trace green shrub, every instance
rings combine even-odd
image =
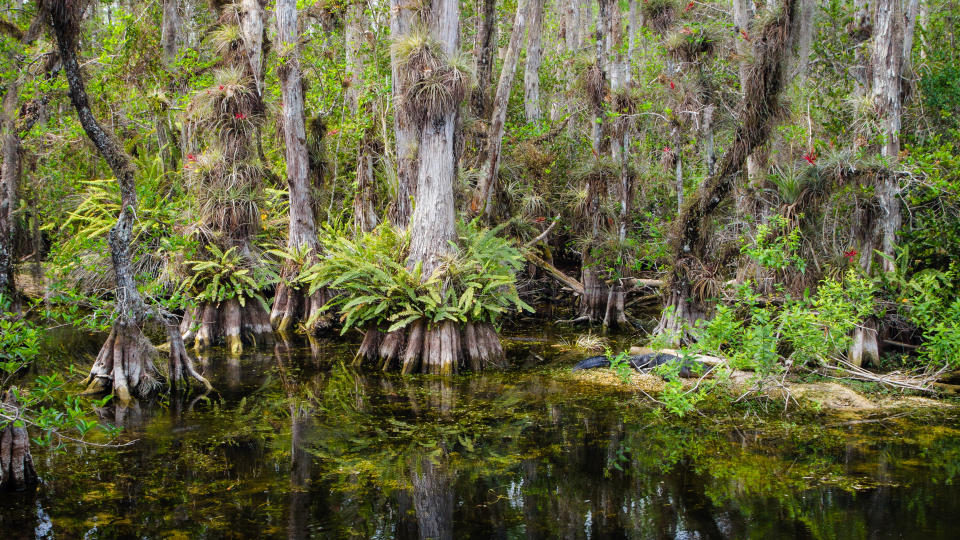
[[[752,369],[762,374],[775,374],[784,370],[787,364],[823,363],[843,354],[850,345],[850,333],[858,323],[874,312],[875,286],[873,282],[857,275],[852,269],[841,281],[826,279],[821,282],[815,294],[797,299],[786,297],[782,303],[763,302],[749,283],[742,286],[738,292],[736,306],[722,305],[718,307],[715,317],[694,329],[697,340],[695,347],[698,351],[727,357],[735,368]]]

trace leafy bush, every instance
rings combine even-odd
[[[305,270],[299,280],[310,284],[310,294],[322,287],[328,287],[342,293],[326,305],[326,309],[336,307],[340,310],[344,333],[351,328],[376,327],[394,331],[421,319],[432,325],[444,321],[464,322],[471,321],[495,323],[502,314],[512,307],[532,311],[519,297],[515,285],[515,274],[524,259],[508,240],[496,236],[500,229],[484,230],[472,222],[457,224],[459,242],[431,276],[423,276],[420,263],[411,268],[407,267],[410,239],[408,232],[384,224],[354,240],[327,228],[320,237],[328,256]]]
[[[8,300],[0,293],[0,370],[6,374],[5,379],[9,380],[14,374],[33,360],[38,353],[40,330],[32,324],[22,315],[7,312]]]
[[[799,252],[801,241],[800,229],[795,227],[787,231],[789,223],[787,219],[779,215],[771,215],[767,223],[758,225],[755,238],[752,242],[745,238],[741,239],[741,253],[745,254],[755,261],[760,266],[775,270],[784,270],[792,265],[802,273],[805,269],[805,262]]]
[[[939,368],[943,366],[956,367],[960,364],[960,296],[960,278],[956,266],[952,266],[946,271],[929,269],[918,272],[906,280],[895,278],[894,286],[900,290],[899,311],[922,331],[924,342],[919,351],[921,360],[930,366]]]
[[[842,355],[850,345],[850,333],[858,323],[874,312],[875,286],[873,282],[857,275],[852,269],[841,281],[827,279],[822,281],[814,295],[796,299],[787,297],[782,304],[762,302],[748,282],[739,289],[737,306],[720,305],[713,319],[699,326],[695,331],[697,342],[695,348],[702,352],[721,355],[729,359],[733,367],[753,369],[762,374],[773,374],[784,371],[786,363],[804,364],[812,362],[824,362]]]

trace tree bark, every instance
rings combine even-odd
[[[116,322],[87,379],[87,392],[96,393],[112,390],[121,402],[129,401],[132,395],[145,395],[153,391],[155,370],[153,360],[156,352],[140,329],[147,316],[157,317],[165,324],[170,340],[169,383],[174,388],[181,379],[191,376],[210,390],[211,384],[194,370],[191,359],[187,356],[173,317],[164,311],[148,308],[137,290],[131,263],[130,248],[137,203],[134,179],[136,171],[129,157],[122,149],[112,134],[108,132],[98,123],[91,110],[76,54],[77,21],[79,17],[76,3],[63,0],[50,0],[42,5],[50,15],[64,72],[68,81],[70,98],[85,132],[111,169],[120,186],[121,208],[116,225],[109,232],[109,243],[116,280],[115,310]]]
[[[366,18],[364,12],[365,6],[363,2],[356,1],[351,3],[347,9],[346,20],[346,56],[345,61],[346,77],[345,86],[346,84],[345,98],[349,112],[355,116],[359,111],[359,101],[366,59],[363,51],[365,38],[364,31],[366,24]]]
[[[880,117],[884,142],[880,153],[887,159],[890,169],[897,164],[900,150],[900,134],[902,110],[902,79],[904,62],[905,26],[904,13],[901,0],[876,0],[872,57],[872,94],[875,107]],[[884,258],[882,262],[883,271],[890,272],[896,269],[892,259],[895,255],[896,234],[902,222],[897,175],[888,170],[882,174],[878,188],[878,197],[882,213],[879,222],[881,233],[881,251],[890,258]]]
[[[30,439],[26,428],[17,425],[11,419],[0,431],[0,489],[20,491],[38,484],[39,478],[35,469],[30,451]],[[12,387],[4,393],[2,405],[4,417],[13,418],[18,417],[19,407],[16,397],[16,388]]]
[[[454,495],[449,474],[441,465],[433,463],[429,457],[424,457],[412,472],[412,496],[416,513],[419,532],[419,537],[423,540],[453,540]]]
[[[161,29],[161,48],[163,52],[164,63],[168,66],[172,65],[176,59],[180,36],[180,32],[181,22],[179,10],[179,0],[163,0],[162,9],[163,7]]]
[[[416,127],[411,120],[404,115],[394,113],[394,124],[397,164],[397,186],[395,198],[390,213],[390,220],[396,227],[407,228],[413,208],[412,202],[416,195],[417,172],[418,164],[417,160],[418,150],[417,142],[418,136]],[[413,22],[413,14],[409,2],[402,0],[391,0],[390,21],[391,39],[396,42],[411,31]],[[391,47],[391,70],[393,85],[392,95],[395,107],[401,102],[402,96],[409,90],[401,85],[400,61],[395,52]]]
[[[416,122],[419,138],[420,163],[417,172],[416,203],[410,222],[411,240],[407,263],[408,269],[420,265],[425,280],[436,271],[443,271],[442,262],[456,240],[453,186],[455,178],[454,142],[458,102],[429,104],[429,109],[403,115]],[[358,359],[381,360],[384,371],[399,366],[403,374],[419,372],[452,376],[464,363],[477,370],[502,361],[503,353],[496,331],[491,324],[469,323],[459,325],[449,321],[430,326],[422,319],[387,335],[376,328],[368,328],[357,355]],[[437,60],[447,61],[455,54],[458,46],[459,18],[459,3],[455,0],[434,0],[429,11],[423,13],[432,41],[439,45]],[[461,97],[466,91],[457,82],[445,81],[449,95]],[[402,66],[395,58],[395,68]]]
[[[540,98],[540,76],[539,72],[542,59],[542,32],[544,9],[544,0],[529,0],[529,23],[527,39],[527,51],[524,74],[524,97],[525,113],[527,122],[532,123],[540,121],[542,117]]]
[[[9,83],[0,104],[0,143],[2,143],[2,165],[0,165],[0,294],[15,304],[18,300],[14,279],[14,252],[16,229],[15,208],[19,199],[19,188],[22,171],[22,144],[16,118],[20,100],[20,89],[23,83],[23,73],[17,73]],[[38,38],[43,25],[41,16],[35,16],[26,32],[19,35],[20,49],[24,50]],[[7,60],[11,66],[19,65],[17,58],[22,52],[16,46],[10,50]]]
[[[296,252],[306,252],[305,264],[314,263],[319,255],[316,226],[309,180],[309,158],[306,137],[302,74],[300,62],[296,0],[278,0],[275,14],[280,52],[284,55],[279,64],[278,72],[280,80],[282,104],[281,109],[289,201],[288,248]],[[288,260],[281,273],[281,283],[276,289],[270,320],[271,326],[281,334],[287,334],[297,322],[303,322],[309,335],[329,326],[329,319],[319,317],[320,311],[329,296],[325,288],[311,295],[304,285],[294,285],[294,278],[301,270],[295,262]]]
[[[215,245],[223,252],[234,247],[249,266],[260,264],[253,256],[255,236],[260,226],[260,216],[249,203],[249,194],[256,194],[260,188],[265,167],[259,134],[266,112],[263,96],[264,67],[263,60],[265,37],[263,4],[258,0],[234,0],[230,2],[214,3],[220,26],[238,25],[239,37],[217,66],[230,68],[243,74],[238,84],[246,87],[236,93],[215,94],[222,100],[200,124],[204,137],[210,143],[207,150],[218,158],[209,172],[191,172],[187,179],[199,186],[198,202],[208,208],[200,217],[204,233],[198,234],[202,246]],[[185,318],[203,323],[195,335],[181,324],[184,339],[193,338],[193,347],[201,349],[227,342],[233,355],[242,352],[242,343],[256,345],[269,343],[273,337],[268,309],[255,298],[250,296],[241,307],[239,319],[234,312],[227,313],[228,303],[203,301]],[[238,196],[232,195],[233,190],[224,189],[224,181],[248,193]],[[214,87],[206,92],[225,92],[223,88]],[[293,201],[291,209],[298,205]]]
[[[474,115],[479,118],[489,118],[491,114],[491,100],[489,90],[491,86],[494,55],[496,48],[496,24],[497,20],[496,7],[496,0],[483,0],[477,3],[478,15],[477,33],[475,38],[474,51],[476,58],[476,85],[472,93],[471,103]]]
[[[513,85],[524,34],[527,11],[529,0],[518,0],[514,22],[494,100],[491,120],[488,132],[487,145],[476,191],[469,207],[473,213],[492,217],[493,213],[492,199],[497,177],[508,102]]]
[[[739,63],[739,72],[741,87],[741,96],[745,97],[750,75],[750,64],[748,60],[751,48],[751,40],[756,37],[751,35],[750,24],[754,17],[754,3],[749,0],[733,0],[733,17],[736,34],[737,54],[741,59]],[[762,168],[756,157],[751,153],[747,158],[746,163],[747,167],[746,174],[748,189],[738,197],[739,211],[744,214],[749,214],[748,194],[751,189],[756,189],[763,179]]]

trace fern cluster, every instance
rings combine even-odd
[[[515,276],[523,261],[522,255],[507,240],[496,236],[500,229],[484,230],[472,222],[458,224],[458,242],[444,261],[430,276],[423,276],[420,263],[409,269],[406,264],[410,243],[409,233],[385,224],[355,240],[329,229],[320,233],[327,255],[323,260],[303,271],[298,280],[310,284],[310,294],[322,287],[328,287],[341,293],[326,305],[324,309],[339,308],[344,333],[351,328],[379,328],[388,331],[400,330],[418,319],[433,325],[443,321],[464,322],[496,322],[503,313],[512,308],[533,310],[518,297]]]
[[[224,251],[210,243],[206,248],[212,256],[209,260],[190,260],[185,262],[192,270],[192,276],[182,284],[181,289],[198,302],[217,303],[236,298],[241,306],[245,306],[247,299],[257,299],[267,310],[270,306],[260,292],[273,281],[265,269],[256,269],[251,267],[242,255],[238,252],[235,246]]]

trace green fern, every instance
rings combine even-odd
[[[255,272],[234,246],[224,251],[212,244],[205,247],[212,256],[209,260],[190,260],[185,262],[193,272],[191,277],[182,284],[181,290],[200,302],[211,302],[216,303],[235,298],[244,307],[247,299],[256,299],[268,310],[267,300],[259,293],[272,282],[266,270],[261,269]]]
[[[524,259],[508,240],[496,236],[500,229],[483,230],[473,222],[458,224],[459,243],[452,246],[452,252],[434,273],[424,280],[420,263],[411,268],[406,265],[410,242],[409,233],[386,224],[354,240],[328,227],[320,235],[327,255],[322,261],[305,269],[297,279],[310,285],[311,294],[323,286],[341,292],[324,309],[339,308],[344,333],[351,328],[375,327],[391,331],[401,329],[418,320],[424,320],[431,325],[444,321],[463,322],[469,321],[494,323],[510,309],[534,311],[517,295],[515,276]]]

